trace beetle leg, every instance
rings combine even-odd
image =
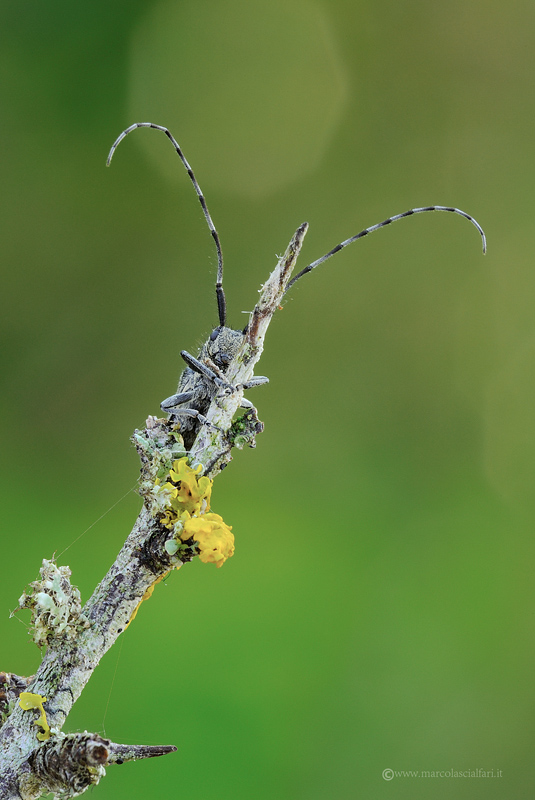
[[[214,371],[186,351],[181,351],[181,356],[189,367],[219,387],[227,389],[232,389],[235,388],[216,375]]]
[[[175,417],[181,415],[194,418],[202,424],[213,429],[221,432],[220,428],[209,421],[202,413],[195,409],[182,408],[178,409],[172,409],[170,412],[171,416]]]
[[[263,385],[269,382],[269,378],[262,376],[257,376],[246,382],[237,386],[236,389],[241,389],[246,390],[256,386]]]
[[[176,394],[166,399],[160,404],[162,410],[168,413],[176,413],[171,411],[174,407],[192,400],[194,396],[194,392],[190,391]]]
[[[244,390],[270,382],[268,378],[264,376],[253,377],[251,380],[237,386],[233,386],[225,381],[216,374],[213,369],[204,364],[186,351],[181,351],[181,356],[191,369],[192,369],[214,383],[219,387],[233,391]]]

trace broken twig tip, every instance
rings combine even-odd
[[[114,763],[121,764],[130,761],[140,760],[140,759],[157,757],[169,754],[177,751],[177,747],[173,745],[168,746],[136,745],[126,745],[111,743],[109,747],[108,764]]]

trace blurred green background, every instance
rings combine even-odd
[[[193,562],[161,584],[125,635],[105,657],[68,720],[67,730],[99,730],[118,742],[176,743],[179,753],[163,759],[111,768],[96,792],[99,798],[183,797],[192,800],[379,798],[526,798],[534,796],[534,588],[535,453],[534,86],[535,7],[532,2],[418,2],[326,0],[47,1],[5,0],[0,9],[2,332],[2,564],[0,668],[29,675],[40,660],[23,624],[7,615],[45,557],[61,552],[86,600],[128,534],[141,503],[133,490],[139,465],[129,437],[176,387],[182,347],[195,352],[216,322],[214,248],[193,190],[167,139],[156,131],[137,131],[122,144],[109,171],[104,166],[110,144],[129,123],[148,120],[170,127],[193,165],[224,245],[229,323],[238,328],[296,227],[306,218],[311,225],[300,261],[302,267],[357,231],[414,205],[453,204],[475,215],[488,234],[489,254],[483,259],[478,233],[455,215],[428,214],[403,221],[345,250],[298,284],[273,322],[259,369],[272,382],[250,393],[266,426],[255,451],[240,452],[214,486],[213,507],[235,529],[237,553],[221,570]],[[383,770],[502,770],[502,778],[382,779]]]

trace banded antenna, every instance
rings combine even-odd
[[[123,131],[111,147],[107,160],[106,165],[109,166],[115,151],[122,140],[130,133],[138,128],[150,128],[161,131],[167,136],[173,145],[187,172],[190,178],[200,202],[205,218],[217,249],[218,264],[216,284],[216,293],[218,309],[219,321],[221,327],[225,326],[226,320],[226,302],[223,287],[223,259],[221,246],[219,236],[211,218],[205,199],[191,167],[184,155],[178,143],[167,128],[148,122],[135,123]]]
[[[370,233],[405,217],[424,212],[439,211],[451,212],[461,216],[470,221],[478,230],[482,238],[483,254],[486,254],[486,237],[482,228],[474,218],[462,210],[453,207],[437,206],[427,206],[429,207],[415,208],[409,210],[391,217],[360,232],[337,245],[325,255],[310,264],[301,270],[287,285],[286,292],[290,289],[295,282],[321,264],[336,253],[358,239],[362,238]]]

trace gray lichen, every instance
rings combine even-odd
[[[52,640],[62,637],[73,641],[81,630],[89,626],[89,622],[82,613],[81,598],[78,588],[70,583],[71,571],[67,565],[58,567],[53,559],[43,559],[40,571],[41,578],[31,583],[29,592],[24,592],[19,599],[18,605],[15,611],[27,608],[32,610],[31,631],[33,641],[40,647],[49,645]]]

